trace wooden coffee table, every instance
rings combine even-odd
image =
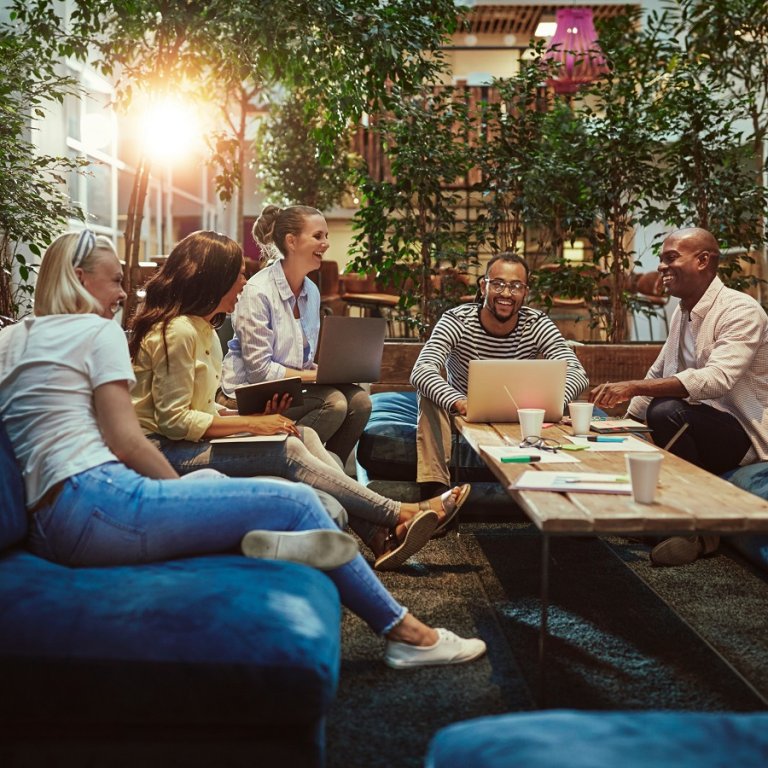
[[[768,502],[665,451],[655,503],[648,505],[635,503],[631,496],[601,493],[568,493],[511,489],[510,485],[525,471],[537,470],[626,474],[624,452],[581,451],[571,454],[580,460],[578,464],[532,464],[502,463],[482,446],[504,446],[505,439],[515,446],[519,445],[521,438],[519,424],[471,424],[461,418],[456,418],[456,427],[476,452],[480,455],[510,496],[542,533],[541,564],[541,620],[539,636],[539,684],[541,701],[545,692],[545,657],[549,600],[549,544],[551,535],[617,535],[621,536],[768,533]],[[558,424],[546,428],[541,434],[565,442],[571,427]]]

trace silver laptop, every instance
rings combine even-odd
[[[368,318],[337,316],[330,315],[324,318],[321,328],[316,360],[318,366],[317,373],[317,384],[365,383],[376,382],[380,379],[381,365],[387,321],[383,318]]]
[[[467,406],[467,420],[471,422],[518,422],[517,408],[544,408],[546,422],[558,422],[563,414],[567,360],[532,359],[527,360],[472,360],[469,364]]]

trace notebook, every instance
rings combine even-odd
[[[283,441],[288,437],[287,433],[283,433],[271,435],[255,435],[248,433],[236,433],[227,437],[211,439],[208,442],[212,444],[235,443],[258,442],[272,442]]]
[[[303,405],[303,391],[300,377],[289,377],[286,378],[245,385],[235,388],[234,393],[240,415],[262,414],[267,404],[276,393],[281,397],[286,393],[292,396],[291,406]]]
[[[321,328],[316,360],[317,366],[317,384],[365,383],[376,382],[380,379],[381,366],[386,330],[386,320],[382,318],[368,318],[339,316],[331,315],[324,318]]]
[[[629,418],[625,419],[606,417],[593,417],[591,424],[591,430],[603,434],[641,432],[649,432],[652,430],[647,425]]]
[[[469,363],[467,403],[467,420],[471,422],[518,422],[517,408],[544,408],[546,422],[558,422],[563,414],[567,360],[532,359],[527,360],[473,360]]]

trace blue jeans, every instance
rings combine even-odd
[[[105,566],[139,564],[182,557],[238,551],[241,539],[250,530],[294,531],[336,528],[311,489],[304,485],[281,480],[221,478],[186,480],[154,480],[142,476],[118,462],[110,462],[70,477],[52,504],[40,508],[35,514],[30,528],[29,547],[36,555],[67,566]],[[327,573],[339,590],[342,603],[359,616],[378,634],[384,634],[402,619],[406,612],[387,591],[359,554],[349,563]]]
[[[369,395],[359,386],[352,384],[325,385],[321,384],[306,384],[303,405],[293,407],[284,412],[287,417],[293,419],[300,425],[313,428],[328,450],[336,454],[345,463],[367,424],[372,408]]]
[[[315,432],[308,428],[301,428],[302,439],[290,436],[285,441],[265,442],[221,443],[215,444],[205,441],[196,442],[171,440],[159,435],[149,435],[150,439],[161,451],[180,475],[203,468],[213,468],[231,477],[248,477],[272,475],[307,484],[332,496],[347,510],[350,528],[368,545],[379,527],[393,528],[399,520],[400,503],[377,494],[346,475],[321,444]]]

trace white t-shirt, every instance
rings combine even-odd
[[[53,484],[88,469],[117,459],[105,444],[96,420],[93,398],[94,388],[115,381],[128,381],[131,387],[135,381],[124,332],[116,322],[92,314],[31,317],[0,331],[0,416],[8,434],[24,476],[28,506],[32,507]]]

